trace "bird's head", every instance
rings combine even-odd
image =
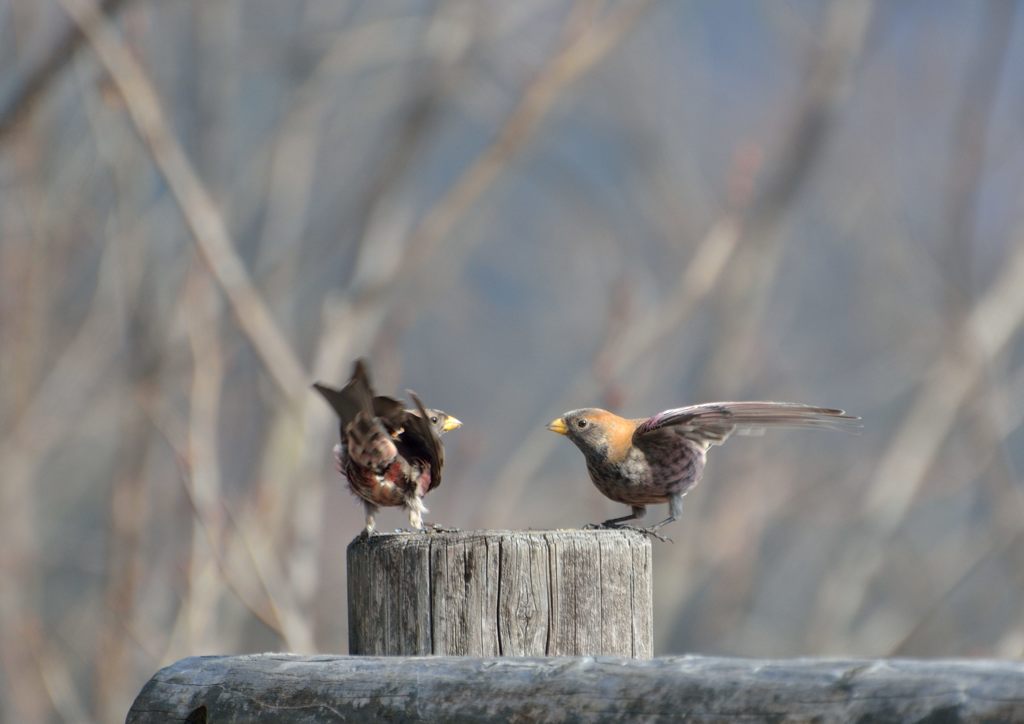
[[[455,417],[443,411],[435,409],[427,409],[428,419],[429,422],[438,435],[460,428],[463,423]],[[412,414],[418,414],[414,410]]]
[[[599,408],[585,408],[567,412],[547,425],[549,430],[565,436],[570,440],[587,456],[596,455],[613,460],[621,459],[627,453],[630,446],[635,425],[633,421],[625,419]]]

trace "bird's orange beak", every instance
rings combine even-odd
[[[562,418],[557,418],[548,424],[547,429],[561,435],[566,435],[568,432],[568,428]]]

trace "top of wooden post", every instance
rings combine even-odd
[[[468,655],[472,656],[617,655],[645,658],[652,656],[651,543],[646,535],[632,530],[574,530],[534,531],[464,531],[388,534],[356,539],[348,546],[349,652],[370,655]]]

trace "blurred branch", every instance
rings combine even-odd
[[[823,588],[819,603],[820,631],[834,631],[838,623],[849,622],[860,608],[867,595],[870,583],[884,564],[888,543],[907,514],[945,440],[957,421],[959,412],[983,379],[991,361],[1004,352],[1024,322],[1024,234],[1021,234],[1001,273],[975,305],[966,321],[963,333],[972,344],[970,356],[962,353],[969,345],[958,345],[942,353],[925,373],[921,388],[881,459],[866,490],[862,511],[867,526],[858,543],[849,546],[827,585]]]
[[[192,356],[192,384],[189,397],[188,444],[191,472],[190,500],[194,513],[187,588],[182,607],[186,614],[187,648],[193,652],[197,647],[224,650],[217,627],[210,625],[219,597],[217,587],[207,563],[208,559],[217,556],[223,537],[221,509],[221,479],[219,455],[219,423],[225,364],[218,326],[200,321],[212,307],[220,307],[211,287],[193,266],[186,283],[184,313]]]
[[[866,491],[861,512],[865,527],[857,542],[847,548],[837,570],[821,590],[815,632],[820,635],[848,626],[865,601],[872,581],[885,565],[887,545],[907,516],[946,439],[960,418],[959,412],[978,394],[988,394],[986,384],[992,361],[1004,351],[1024,321],[1024,233],[1020,234],[1017,244],[987,292],[961,314],[951,334],[949,343],[924,375],[921,388],[879,462]],[[970,146],[960,158],[968,168],[954,168],[953,174],[963,174],[968,183],[956,180],[952,186],[953,224],[960,234],[970,235],[974,220],[977,188],[980,183],[988,118],[995,101],[995,85],[984,82],[980,99],[970,87],[964,97],[965,106],[983,102],[984,107],[964,110],[952,146]],[[968,86],[983,68],[986,74],[999,71],[1004,65],[1015,2],[985,4],[990,14],[979,41],[979,51]],[[1019,509],[1020,496],[1008,510]]]
[[[132,122],[168,185],[190,229],[202,257],[225,294],[240,325],[286,400],[293,401],[307,389],[308,375],[253,283],[231,240],[223,217],[183,150],[166,119],[155,91],[142,68],[92,0],[59,0],[84,34],[124,100]]]
[[[294,640],[285,621],[298,616],[286,616],[287,606],[281,603],[263,572],[264,563],[254,555],[243,524],[234,516],[218,491],[219,483],[211,477],[218,474],[211,466],[217,466],[217,445],[206,438],[215,435],[222,361],[217,326],[209,320],[219,315],[203,307],[214,307],[193,265],[191,265],[176,306],[182,311],[193,353],[192,368],[195,377],[190,398],[190,419],[187,424],[179,421],[161,405],[162,397],[136,393],[135,400],[158,436],[167,446],[177,465],[178,478],[185,493],[195,530],[200,531],[210,554],[208,559],[196,556],[197,542],[193,537],[191,565],[205,572],[212,565],[227,589],[249,614],[277,635],[287,648],[294,650]],[[258,605],[232,572],[238,568],[229,553],[235,546],[247,554],[249,576],[244,579],[267,602],[265,607]],[[189,625],[190,591],[181,598],[177,623],[169,633],[161,662],[173,655],[180,629]],[[194,458],[198,460],[199,475],[193,475]],[[192,571],[191,578],[202,577],[203,573]],[[186,653],[195,650],[187,645],[180,650]]]
[[[85,38],[79,26],[73,22],[66,22],[60,30],[56,41],[49,52],[41,58],[19,78],[15,81],[13,89],[0,102],[0,142],[4,141],[5,136],[16,127],[20,119],[26,116],[45,93],[51,82],[73,57]],[[98,12],[108,16],[114,16],[124,4],[126,0],[100,0]]]
[[[290,239],[296,236],[295,221],[282,217],[275,207],[281,203],[276,197],[283,195],[293,200],[300,195],[304,203],[309,192],[302,187],[308,179],[302,179],[296,184],[291,157],[295,153],[316,155],[319,151],[310,140],[331,110],[335,97],[323,90],[345,74],[367,73],[393,62],[403,61],[425,66],[430,59],[410,52],[403,38],[423,24],[423,19],[411,16],[402,18],[386,18],[367,22],[356,27],[338,32],[328,49],[318,61],[312,72],[290,93],[282,104],[286,110],[282,119],[268,132],[267,137],[246,154],[233,189],[231,208],[243,225],[265,213],[260,242],[265,257],[256,263],[273,269],[287,253],[289,260],[293,255],[281,238]],[[259,171],[268,165],[270,169],[270,190],[263,192],[267,177]],[[352,205],[361,210],[365,199],[361,198]],[[335,253],[345,253],[345,247],[339,244]],[[389,175],[384,171],[377,175]]]
[[[567,88],[591,70],[615,48],[649,5],[649,0],[633,0],[614,4],[603,19],[590,26],[547,62],[525,89],[517,104],[500,128],[494,141],[482,151],[443,196],[422,218],[410,234],[400,264],[393,277],[375,283],[361,291],[359,302],[368,302],[388,293],[394,283],[400,283],[416,275],[423,267],[425,261],[471,207],[499,176],[513,157],[521,151],[540,123]]]
[[[182,479],[194,517],[202,529],[212,554],[213,559],[221,573],[222,579],[238,600],[254,617],[279,636],[289,650],[295,650],[281,622],[281,615],[268,586],[261,576],[257,577],[264,591],[270,611],[263,612],[260,607],[250,602],[248,597],[235,582],[228,569],[227,565],[219,551],[219,542],[214,536],[214,529],[205,517],[192,483],[187,467],[183,467]]]
[[[203,467],[216,463],[216,447],[205,448],[204,433],[196,431],[195,424],[179,424],[147,396],[138,396],[137,400],[158,434],[166,442],[178,465],[179,479],[186,494],[194,521],[201,530],[211,553],[210,557],[225,586],[251,615],[280,637],[289,650],[313,651],[311,626],[297,608],[288,589],[278,584],[283,578],[276,570],[276,563],[263,547],[258,554],[252,543],[253,538],[272,539],[267,533],[266,511],[262,509],[258,498],[250,505],[251,515],[236,516],[221,496],[208,489],[212,482],[208,480],[194,482],[192,456],[198,454]],[[216,326],[209,321],[213,315],[200,309],[195,298],[202,296],[194,275],[190,276],[182,291],[181,306],[197,355],[193,360],[193,370],[208,363],[202,357],[212,351],[204,345],[219,345]],[[217,403],[205,399],[214,392],[211,378],[197,388],[193,388],[192,401],[195,406],[194,415],[202,407],[216,407]],[[188,625],[186,613],[189,601],[185,596],[179,614],[179,621]],[[266,602],[265,609],[256,603],[247,588],[253,588]],[[208,408],[202,415],[210,419],[199,426],[209,426],[216,415]],[[232,572],[244,570],[244,577]],[[169,650],[175,642],[168,641]]]
[[[831,2],[821,33],[822,38],[806,65],[805,91],[798,103],[772,172],[756,187],[750,208],[744,216],[743,243],[724,277],[714,306],[721,311],[715,324],[718,331],[712,354],[706,364],[700,387],[714,398],[750,380],[763,365],[750,351],[760,345],[769,296],[779,275],[786,235],[779,227],[784,214],[810,177],[840,107],[849,94],[856,65],[863,49],[873,10],[873,2],[866,0],[851,2],[840,0]]]
[[[66,662],[66,653],[56,648],[52,642],[41,637],[39,621],[33,621],[24,631],[41,680],[54,712],[66,722],[84,722],[90,720],[85,703],[77,689],[71,672]]]
[[[989,129],[997,101],[1000,82],[1004,77],[1018,3],[1013,0],[994,0],[984,5],[982,22],[956,110],[950,145],[951,153],[947,180],[946,217],[942,232],[946,233],[943,277],[950,345],[965,344],[973,347],[973,340],[959,332],[972,301],[973,251],[985,167],[989,148]],[[991,459],[991,474],[985,476],[994,499],[994,526],[1011,534],[1018,530],[1021,510],[1020,500],[1001,499],[1020,495],[999,428],[999,398],[994,394],[991,374],[983,374],[975,398],[980,415],[969,417],[967,433],[978,454]],[[971,354],[969,347],[963,354]]]
[[[945,218],[941,228],[944,234],[943,267],[951,324],[958,326],[963,313],[970,306],[972,267],[971,253],[979,199],[988,148],[988,132],[1006,62],[1017,6],[1016,0],[992,0],[978,7],[982,10],[982,23],[955,110],[950,145],[950,159],[946,180],[946,197],[943,209]]]
[[[118,716],[126,668],[124,622],[133,620],[138,610],[141,585],[145,569],[145,559],[138,554],[142,548],[143,533],[147,528],[148,494],[144,473],[149,443],[148,433],[136,406],[124,403],[122,397],[119,428],[115,433],[119,450],[116,455],[117,466],[105,498],[108,510],[108,552],[106,559],[104,623],[100,630],[100,642],[94,658],[95,680],[95,710],[100,720]],[[135,320],[145,331],[141,339],[137,339],[134,352],[140,355],[152,354],[159,345],[145,338],[157,329],[153,316],[147,313],[144,301],[134,294],[130,298],[136,302]],[[128,384],[134,387],[149,387],[160,374],[159,366],[148,369],[141,365],[137,369],[128,371]],[[115,254],[124,251],[115,247]]]
[[[152,406],[150,402],[140,398],[139,401],[155,429],[167,444],[174,456],[179,468],[180,479],[195,520],[205,534],[212,553],[212,558],[220,571],[224,582],[238,600],[255,618],[280,637],[288,646],[288,640],[280,621],[280,616],[268,587],[264,583],[263,590],[267,598],[270,611],[266,613],[250,601],[247,596],[235,583],[229,572],[227,564],[219,553],[218,542],[213,534],[214,526],[209,524],[205,517],[206,510],[199,503],[191,481],[191,465],[183,444],[175,439],[163,414]],[[257,575],[257,579],[263,584],[263,579]]]
[[[914,643],[943,610],[945,605],[963,588],[973,574],[991,561],[1007,556],[1015,551],[1024,534],[1024,526],[1018,526],[1015,531],[1002,527],[997,527],[994,536],[982,554],[978,556],[958,574],[952,584],[948,585],[943,593],[934,600],[909,628],[907,633],[888,651],[891,656],[908,655]],[[1013,381],[992,394],[1008,401],[1008,405],[1012,411],[1010,419],[1006,420],[996,432],[998,440],[1001,444],[1024,424],[1024,364],[1016,371]],[[988,448],[987,456],[971,461],[977,465],[977,477],[983,475],[992,458],[998,455],[997,447]],[[1011,564],[1012,570],[1024,570],[1024,566],[1016,562]],[[943,565],[948,567],[948,561],[943,560]],[[974,482],[968,480],[968,486]]]
[[[911,648],[921,635],[943,610],[946,604],[959,592],[963,589],[972,576],[984,566],[994,561],[1011,555],[1024,540],[1024,527],[1011,536],[999,536],[957,576],[955,581],[925,609],[905,634],[887,651],[890,656],[910,656]],[[1014,561],[1009,565],[1012,570],[1022,570],[1018,561]]]
[[[37,510],[40,505],[38,482],[40,469],[48,462],[55,447],[66,441],[84,420],[97,413],[96,399],[114,399],[105,377],[113,368],[120,345],[118,324],[111,313],[116,285],[116,246],[108,241],[101,252],[96,286],[84,318],[60,350],[53,350],[42,380],[35,384],[35,379],[16,381],[32,387],[29,398],[0,441],[0,468],[3,472],[0,487],[0,511],[7,513],[3,520],[4,541],[0,572],[12,585],[0,586],[0,657],[3,663],[8,695],[0,698],[0,714],[29,721],[41,718],[31,714],[44,696],[39,689],[45,683],[34,681],[37,669],[26,665],[29,642],[23,640],[24,615],[34,616],[43,595],[37,569],[41,544],[38,523],[44,516]]]

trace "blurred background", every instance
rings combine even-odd
[[[139,687],[160,667],[189,654],[271,651],[346,652],[345,545],[362,527],[362,509],[332,467],[336,422],[310,382],[344,383],[357,356],[368,355],[382,392],[413,390],[466,423],[449,437],[446,482],[427,499],[431,521],[467,528],[566,528],[626,513],[591,487],[579,451],[543,426],[566,409],[597,404],[636,417],[690,402],[769,398],[841,407],[865,418],[861,436],[781,431],[714,449],[704,483],[688,496],[685,516],[654,549],[656,652],[782,657],[807,654],[1019,657],[1024,650],[1024,510],[1020,471],[1024,461],[1024,26],[1017,3],[601,0],[295,0],[0,0],[0,704],[3,721],[121,720]],[[383,530],[406,524],[399,511],[384,512]]]

